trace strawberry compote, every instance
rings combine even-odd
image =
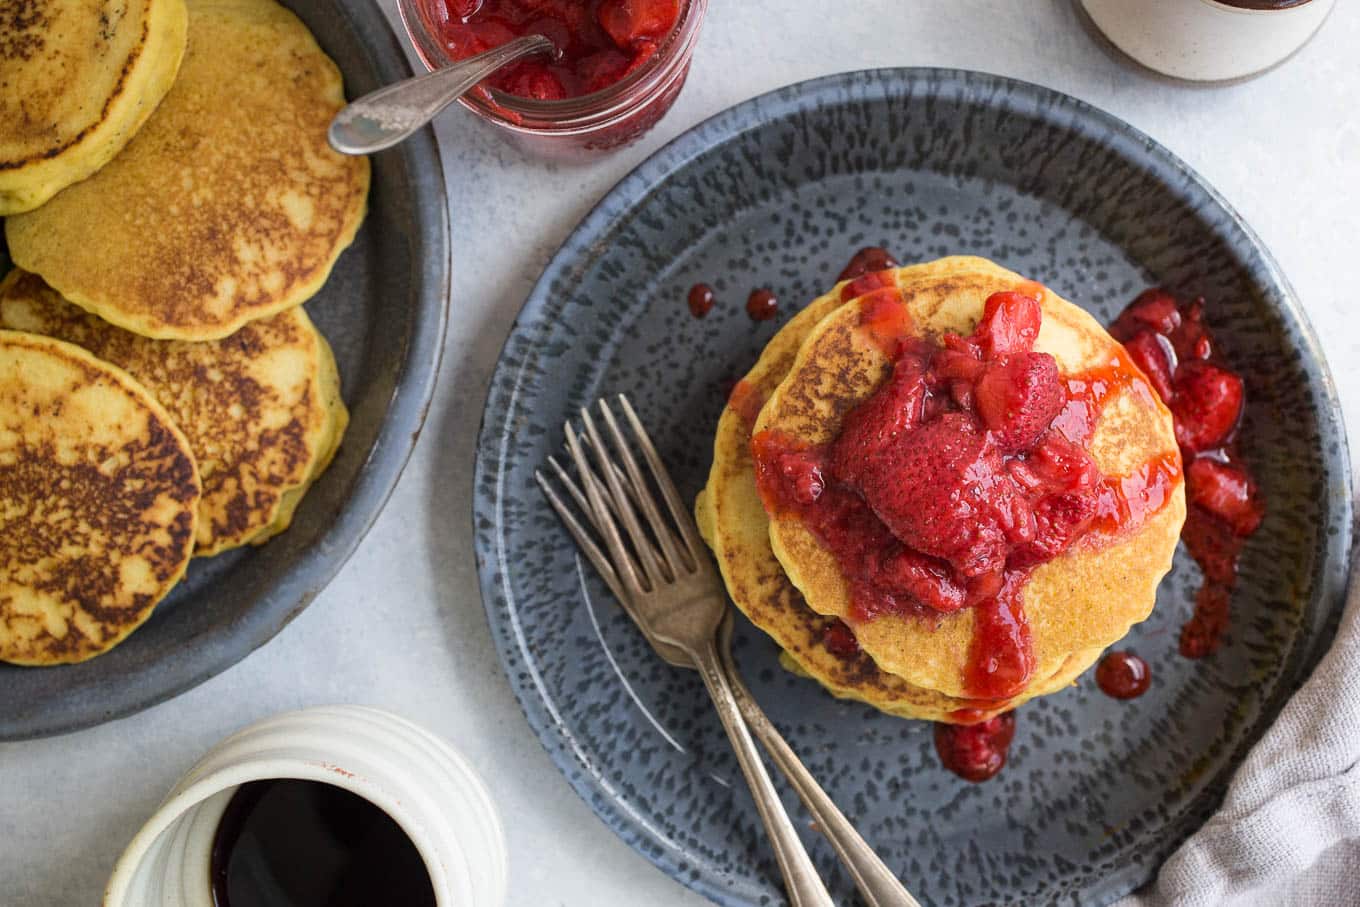
[[[1204,575],[1192,618],[1181,628],[1180,653],[1188,657],[1201,657],[1215,652],[1228,625],[1230,596],[1237,579],[1237,560],[1246,539],[1258,529],[1265,512],[1255,479],[1242,462],[1235,440],[1245,403],[1245,385],[1241,376],[1220,359],[1212,336],[1204,322],[1202,298],[1183,305],[1163,289],[1149,289],[1138,296],[1113,324],[1111,332],[1145,373],[1172,412],[1185,470],[1188,510],[1182,538]]]
[[[1151,464],[1133,476],[1105,477],[1085,449],[1101,401],[1112,389],[1140,379],[1122,358],[1090,375],[1062,377],[1052,356],[1032,350],[1041,324],[1041,287],[996,293],[986,301],[983,318],[969,337],[947,334],[936,344],[912,336],[910,318],[890,275],[872,271],[845,285],[846,298],[858,297],[861,329],[893,359],[892,374],[874,393],[846,415],[837,439],[814,449],[767,429],[752,437],[752,450],[761,497],[771,514],[796,516],[835,556],[852,587],[851,624],[891,613],[929,618],[966,608],[975,608],[976,624],[964,685],[969,696],[997,701],[1024,690],[1036,665],[1020,592],[1033,568],[1058,556],[1090,531],[1123,531],[1161,507],[1173,489],[1179,463]]]
[[[439,24],[442,39],[452,58],[461,59],[489,50],[522,35],[544,34],[562,51],[559,59],[529,58],[503,68],[488,79],[488,84],[511,95],[541,101],[566,99],[591,94],[618,82],[656,56],[658,48],[675,26],[681,11],[681,0],[425,0],[433,9],[433,21]]]
[[[862,248],[855,253],[837,278],[837,282],[855,279],[868,273],[900,267],[899,264],[887,250],[881,247],[872,246]]]
[[[934,730],[935,748],[943,766],[960,777],[973,782],[985,781],[996,775],[1005,765],[1009,747],[1015,733],[1016,723],[1014,712],[1007,712],[983,721],[965,725],[937,723]]]

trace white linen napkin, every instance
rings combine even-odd
[[[1220,810],[1169,858],[1152,884],[1121,901],[1117,907],[1281,907],[1355,907],[1360,904],[1360,567],[1360,557],[1353,557],[1347,604],[1333,644],[1306,683],[1287,704],[1274,724],[1251,750],[1232,781]]]

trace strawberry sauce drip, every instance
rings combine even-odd
[[[871,272],[881,271],[899,267],[899,264],[886,249],[879,247],[864,247],[854,254],[846,266],[837,277],[837,282],[854,279]]]
[[[834,655],[845,660],[851,660],[857,658],[861,652],[858,642],[848,625],[842,621],[833,618],[821,631],[821,641],[824,647]]]
[[[860,297],[861,315],[860,327],[867,337],[889,358],[897,358],[903,338],[909,335],[911,328],[911,319],[907,307],[903,304],[900,291],[894,285],[872,290]]]
[[[1096,669],[1096,681],[1102,691],[1113,698],[1122,699],[1131,699],[1142,695],[1150,687],[1151,673],[1146,662],[1135,654],[1125,651],[1113,651],[1103,657]]]
[[[1125,345],[1131,359],[1141,368],[1171,411],[1185,471],[1188,511],[1181,538],[1204,574],[1192,617],[1182,627],[1179,650],[1185,657],[1199,658],[1216,651],[1228,626],[1231,593],[1237,582],[1237,562],[1245,542],[1261,524],[1265,510],[1255,479],[1240,457],[1236,437],[1245,403],[1245,381],[1222,360],[1203,317],[1203,299],[1183,305],[1163,289],[1147,289],[1117,318],[1110,332]]]
[[[963,779],[977,783],[993,778],[1005,765],[1009,747],[1015,734],[1016,720],[1013,712],[1007,712],[981,722],[969,724],[936,723],[934,731],[935,748],[943,766]]]
[[[753,427],[766,400],[764,395],[757,385],[746,379],[740,379],[732,388],[728,397],[728,407],[741,418],[749,431]]]
[[[937,345],[911,336],[911,321],[891,274],[870,271],[845,286],[843,298],[859,298],[862,333],[894,360],[892,374],[873,394],[845,416],[839,438],[814,448],[771,430],[754,435],[751,446],[761,498],[772,517],[798,519],[834,554],[851,586],[850,626],[889,613],[931,619],[965,608],[974,608],[975,628],[964,680],[968,696],[997,701],[1016,695],[1026,687],[1036,665],[1021,591],[1033,568],[1056,557],[1091,532],[1104,536],[1133,530],[1166,502],[1180,473],[1176,455],[1152,461],[1128,476],[1104,476],[1084,448],[1104,400],[1118,389],[1143,382],[1138,370],[1118,356],[1105,368],[1064,381],[1050,355],[1032,351],[1043,313],[1034,288],[992,295],[972,336],[945,335]]]

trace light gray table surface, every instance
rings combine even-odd
[[[267,714],[313,704],[355,702],[389,708],[450,738],[484,774],[503,812],[511,857],[510,905],[620,906],[705,904],[616,839],[559,776],[522,717],[495,655],[477,589],[469,518],[475,438],[488,381],[502,343],[536,277],[563,237],[609,187],[657,147],[718,110],[778,86],[847,69],[902,65],[934,65],[984,70],[1038,83],[1075,95],[1123,118],[1169,147],[1216,186],[1269,246],[1300,295],[1330,360],[1350,426],[1360,425],[1360,63],[1360,3],[1341,2],[1317,37],[1287,64],[1251,82],[1221,87],[1188,86],[1150,76],[1093,43],[1069,0],[859,0],[831,4],[786,0],[712,0],[687,87],[672,111],[640,144],[587,166],[555,167],[522,156],[462,109],[448,110],[438,123],[448,183],[454,247],[453,299],[442,374],[425,432],[387,508],[352,560],[317,600],[275,640],[227,672],[170,702],[121,721],[54,739],[0,745],[0,905],[96,905],[105,880],[120,850],[180,774],[219,738]]]

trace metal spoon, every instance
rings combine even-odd
[[[334,116],[328,131],[329,144],[340,154],[363,155],[383,150],[397,144],[422,127],[451,103],[501,67],[527,56],[541,53],[556,54],[557,50],[551,40],[541,35],[529,35],[516,38],[500,46],[435,71],[398,82],[372,92],[347,105]]]

